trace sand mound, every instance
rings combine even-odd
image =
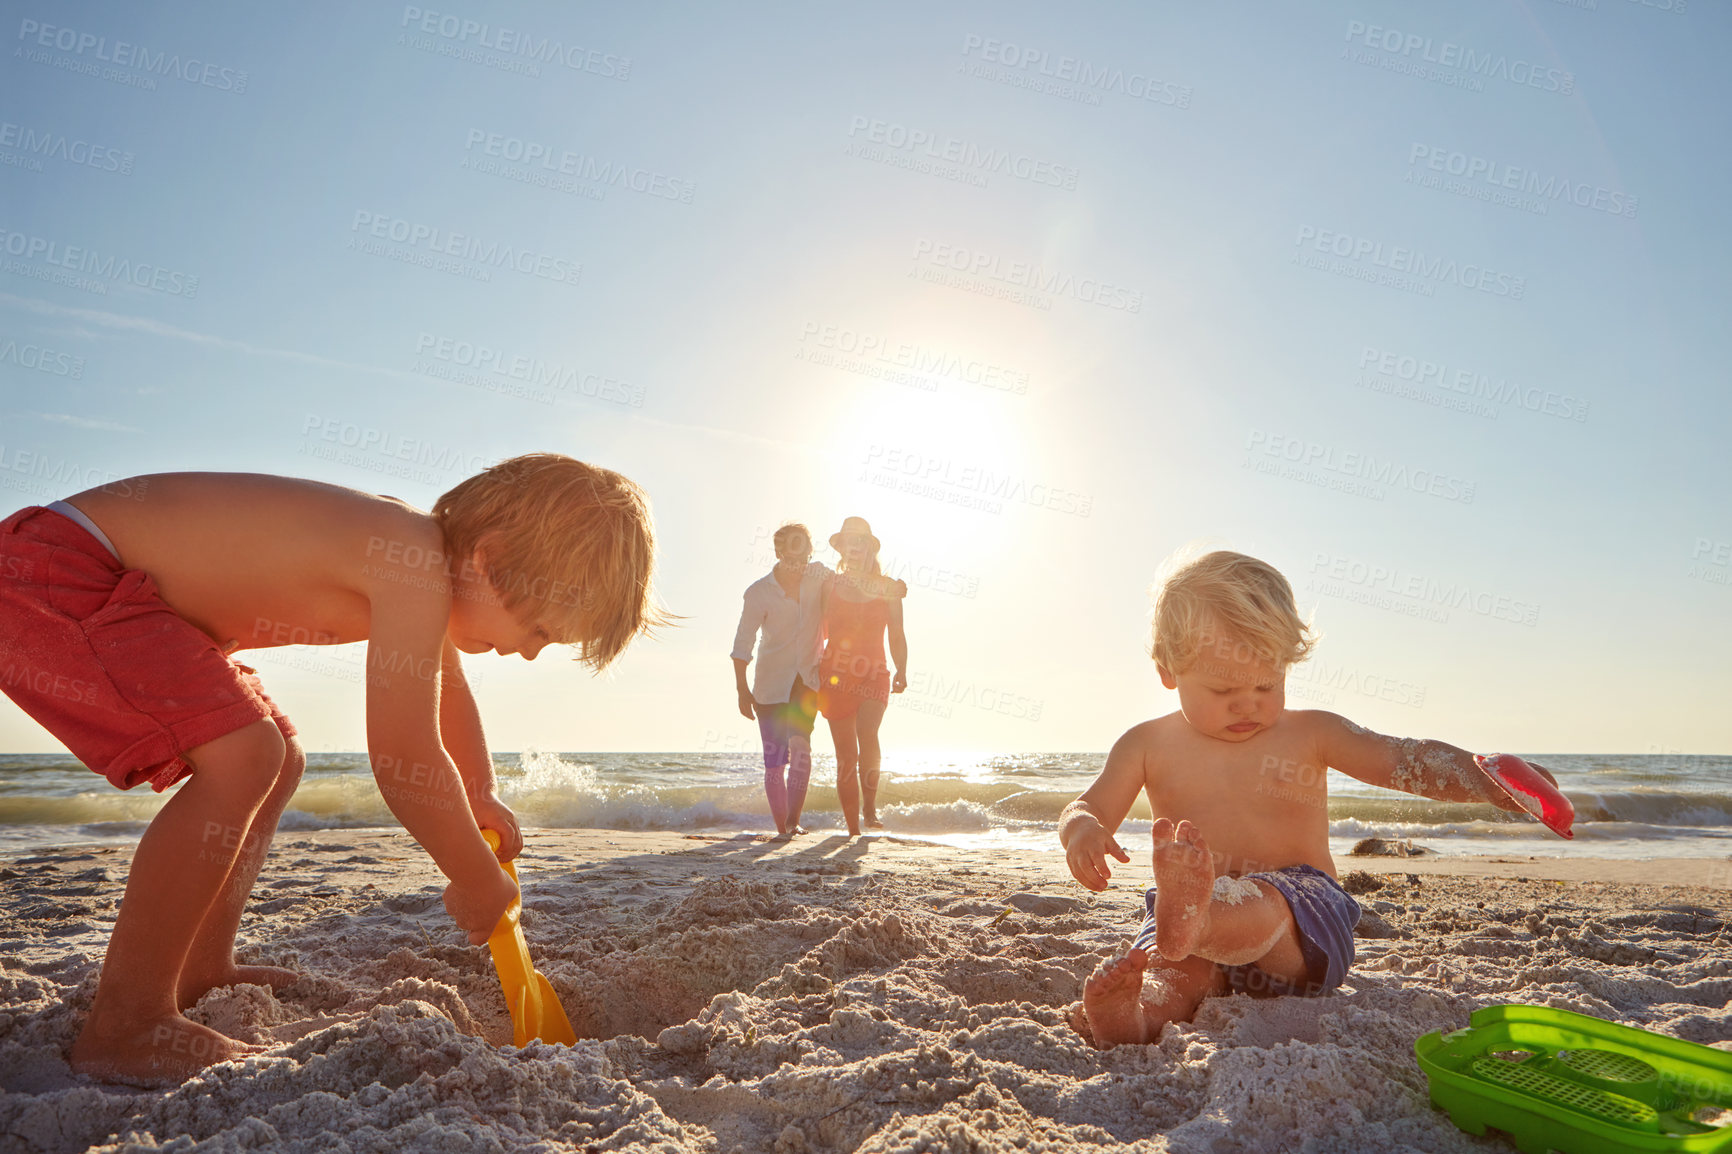
[[[84,864],[73,853],[4,895],[8,940],[0,991],[0,1150],[466,1150],[847,1151],[1483,1151],[1429,1106],[1411,1045],[1420,1032],[1461,1026],[1475,1007],[1510,1000],[1557,1006],[1732,1048],[1732,939],[1708,891],[1391,875],[1363,900],[1379,926],[1342,991],[1325,999],[1216,999],[1153,1045],[1095,1052],[1064,1024],[1064,1011],[1102,953],[1122,945],[1137,926],[1134,894],[1092,903],[1055,877],[953,868],[940,848],[821,841],[775,851],[717,842],[557,869],[546,859],[527,868],[526,933],[584,1040],[574,1047],[496,1047],[510,1029],[485,949],[458,942],[418,861],[389,867],[391,845],[370,847],[365,869],[306,834],[274,853],[260,890],[273,909],[247,919],[243,960],[295,965],[309,975],[277,993],[254,985],[211,991],[190,1016],[271,1050],[161,1091],[87,1085],[69,1072],[64,1056],[88,1005],[111,907],[79,908],[64,891]]]

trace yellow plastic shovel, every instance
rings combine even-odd
[[[488,942],[513,1024],[514,1045],[522,1047],[532,1039],[568,1045],[575,1044],[576,1037],[565,1012],[548,980],[534,968],[520,924],[521,902],[519,898],[514,900],[500,919]],[[483,836],[495,852],[501,840],[494,830],[482,830]],[[518,876],[512,863],[503,863],[502,867],[515,883]]]

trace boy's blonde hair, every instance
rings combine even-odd
[[[479,548],[489,580],[507,608],[526,623],[543,626],[555,641],[580,646],[580,659],[599,671],[613,661],[636,635],[668,623],[668,615],[652,604],[651,587],[655,537],[647,496],[635,483],[615,472],[554,453],[530,453],[505,460],[455,486],[439,498],[432,511],[444,534],[448,554],[461,565]]]
[[[1164,669],[1177,674],[1190,668],[1206,646],[1225,640],[1247,644],[1265,662],[1281,669],[1305,659],[1316,642],[1314,631],[1299,616],[1290,584],[1272,565],[1238,552],[1214,551],[1181,564],[1165,578],[1157,595],[1152,633],[1152,656]]]

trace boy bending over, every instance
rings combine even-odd
[[[500,865],[522,849],[516,820],[499,798],[476,705],[463,677],[458,652],[536,655],[549,643],[576,644],[589,664],[603,667],[660,615],[649,602],[653,539],[647,500],[633,483],[617,474],[555,454],[531,454],[502,462],[441,496],[430,515],[392,498],[305,480],[254,474],[180,473],[135,477],[0,520],[0,652],[7,694],[87,765],[123,790],[147,782],[158,792],[185,779],[139,840],[88,1020],[69,1057],[75,1071],[119,1080],[175,1080],[251,1049],[181,1014],[211,988],[242,982],[282,986],[298,976],[289,970],[236,964],[232,948],[242,909],[305,762],[293,727],[233,653],[241,649],[367,641],[366,724],[371,767],[387,805],[450,880],[445,906],[473,943],[484,941],[516,892]],[[498,858],[481,838],[482,827],[501,835]]]
[[[1136,726],[1117,740],[1098,779],[1060,815],[1059,835],[1073,876],[1089,890],[1105,891],[1112,871],[1107,859],[1131,860],[1112,836],[1143,789],[1154,814],[1154,885],[1144,894],[1145,922],[1128,954],[1103,961],[1088,981],[1071,1024],[1100,1047],[1156,1041],[1166,1022],[1190,1020],[1203,998],[1226,993],[1322,995],[1340,985],[1352,963],[1359,906],[1339,885],[1329,850],[1325,770],[1330,767],[1371,784],[1441,800],[1485,802],[1523,812],[1461,749],[1438,741],[1385,738],[1332,713],[1284,708],[1286,668],[1306,657],[1315,641],[1298,615],[1289,583],[1270,565],[1242,554],[1214,551],[1179,568],[1157,594],[1152,652],[1163,685],[1179,692],[1180,711]]]

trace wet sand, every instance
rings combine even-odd
[[[433,864],[402,832],[336,831],[279,835],[241,929],[241,961],[292,966],[307,976],[276,994],[252,985],[212,991],[189,1016],[269,1050],[158,1091],[99,1085],[73,1076],[64,1059],[88,1006],[127,866],[127,851],[76,847],[15,858],[0,867],[0,1152],[148,1148],[185,1136],[212,1150],[1027,1151],[1485,1151],[1511,1146],[1462,1134],[1430,1106],[1411,1044],[1424,1031],[1461,1027],[1479,1006],[1515,1001],[1570,1009],[1732,1050],[1732,861],[1611,862],[1580,859],[1339,859],[1364,908],[1357,961],[1343,989],[1319,999],[1216,998],[1153,1045],[1094,1051],[1064,1021],[1098,959],[1124,948],[1137,927],[1147,862],[1119,868],[1111,893],[1093,897],[1070,880],[1059,854],[1015,858],[893,837],[768,840],[582,830],[532,831],[521,868],[531,949],[583,1039],[576,1047],[509,1047],[510,1024],[486,947],[469,947],[443,911]]]

